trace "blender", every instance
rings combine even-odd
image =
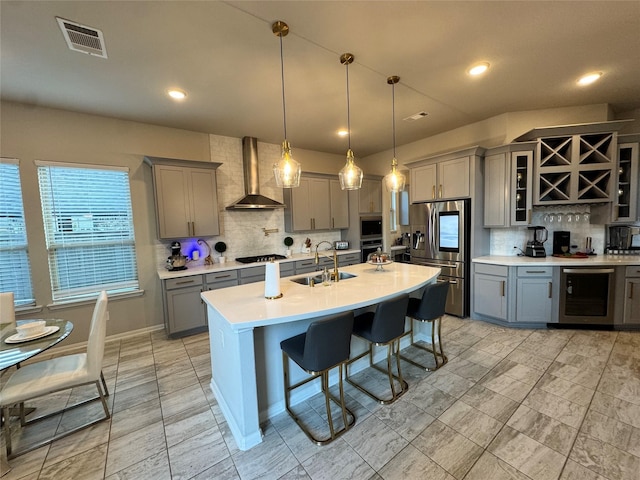
[[[528,241],[526,245],[525,255],[529,257],[546,257],[546,253],[544,247],[544,243],[548,237],[548,232],[546,228],[542,226],[533,226],[527,228],[533,232],[533,239]]]

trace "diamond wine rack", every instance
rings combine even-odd
[[[577,135],[565,135],[538,139],[538,152],[537,161],[538,180],[535,193],[536,203],[540,205],[608,202],[613,198],[614,170],[616,163],[616,132],[608,132]]]

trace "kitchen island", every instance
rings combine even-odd
[[[441,269],[408,264],[392,263],[379,270],[373,265],[365,263],[339,269],[356,276],[327,286],[319,284],[312,288],[291,281],[306,275],[280,279],[281,299],[269,300],[264,298],[265,283],[261,282],[204,292],[200,295],[207,305],[212,371],[211,388],[228,423],[230,429],[240,449],[247,450],[263,441],[260,423],[284,410],[281,341],[305,331],[312,321],[336,313],[374,308],[376,304],[404,293],[419,296],[423,287],[436,281]],[[316,381],[300,389],[292,398],[293,405],[320,390]],[[352,339],[352,352],[361,351],[365,346],[356,339]],[[301,371],[292,370],[292,383],[306,375]],[[369,362],[355,363],[353,371],[363,368]],[[334,383],[337,377],[333,376],[330,381]]]

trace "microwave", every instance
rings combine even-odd
[[[370,216],[366,217],[360,217],[360,235],[361,239],[381,239],[383,235],[382,234],[382,216]]]

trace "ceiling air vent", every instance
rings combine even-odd
[[[403,119],[405,121],[411,122],[425,117],[428,116],[428,113],[424,111],[422,111],[417,113]]]
[[[97,29],[64,19],[56,17],[57,21],[66,41],[68,46],[71,50],[107,59],[107,55],[103,35],[101,31]]]

